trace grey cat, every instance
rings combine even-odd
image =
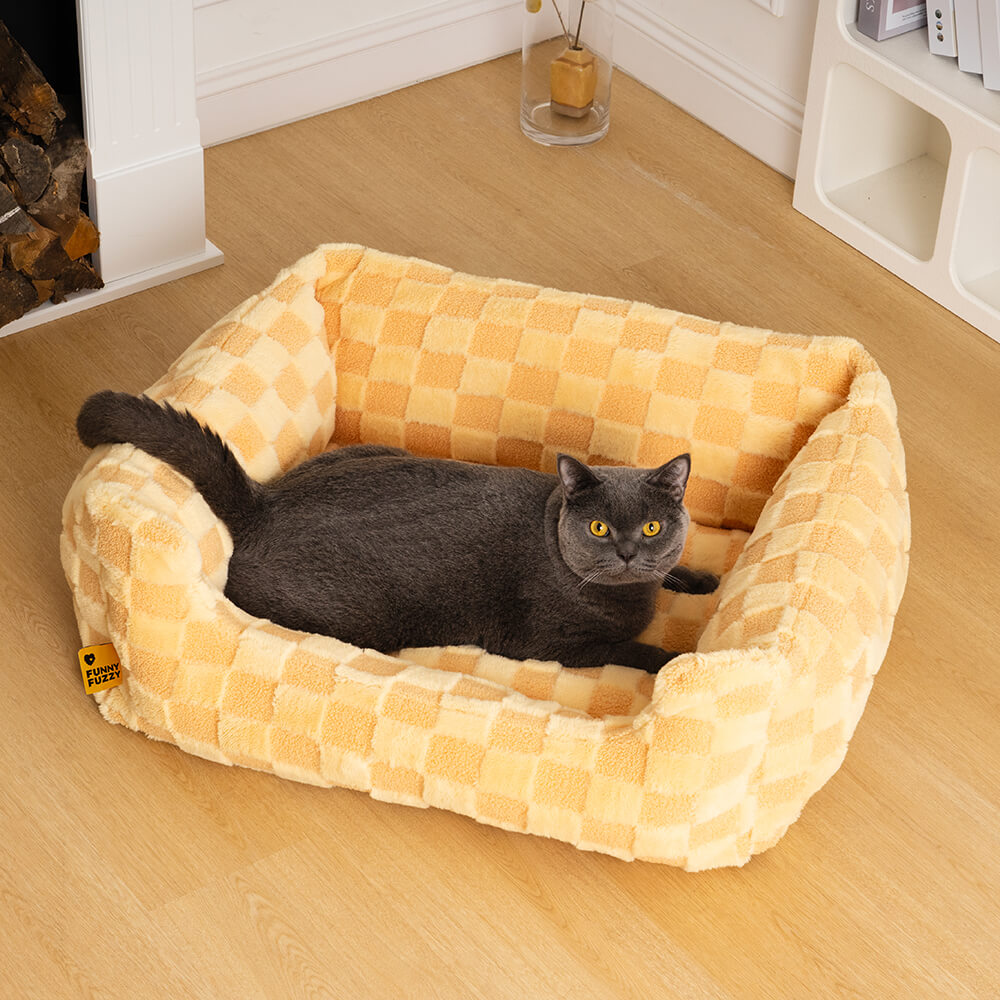
[[[615,663],[654,672],[676,654],[634,640],[653,618],[656,592],[663,586],[686,592],[708,593],[719,583],[713,575],[677,567],[690,521],[682,502],[691,465],[686,453],[653,470],[589,466],[564,454],[558,457],[558,474],[417,457],[399,448],[362,444],[315,456],[266,485],[251,479],[227,445],[193,416],[147,398],[106,391],[90,397],[79,412],[76,429],[85,446],[128,441],[186,475],[230,531],[234,546],[224,594],[248,613],[294,629],[330,635],[355,645],[390,653],[408,647],[470,644],[511,658],[553,660],[574,668]]]

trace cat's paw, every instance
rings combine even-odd
[[[657,674],[661,667],[681,655],[679,651],[656,650],[660,655],[652,658],[640,667],[649,674]]]
[[[718,587],[720,580],[716,575],[706,571],[695,570],[681,566],[676,566],[664,579],[663,588],[679,593],[702,595],[713,593]]]
[[[659,672],[660,668],[680,654],[675,651],[669,651],[643,643],[634,643],[627,665],[643,670],[648,673],[655,674]]]

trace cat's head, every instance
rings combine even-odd
[[[558,523],[559,546],[563,559],[573,572],[584,581],[608,585],[660,582],[676,564],[682,552],[690,520],[682,502],[690,470],[690,455],[684,454],[653,470],[619,467],[591,467],[567,455],[558,455],[558,472],[564,496]]]

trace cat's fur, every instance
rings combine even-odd
[[[192,416],[148,399],[107,391],[87,399],[76,424],[84,445],[128,441],[188,476],[234,537],[225,595],[250,614],[296,629],[330,635],[356,645],[391,653],[405,647],[471,644],[511,658],[554,660],[572,668],[616,663],[655,671],[675,654],[634,640],[652,619],[656,592],[663,586],[695,592],[714,590],[715,577],[676,566],[690,521],[682,500],[691,464],[686,454],[654,470],[587,466],[566,455],[558,456],[559,475],[414,456],[398,448],[361,444],[318,455],[266,485],[249,478],[226,443]],[[652,520],[662,525],[655,537],[644,536],[641,526]],[[605,537],[596,537],[589,526],[597,520],[609,527]]]

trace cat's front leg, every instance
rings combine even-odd
[[[628,641],[617,644],[610,652],[607,662],[637,668],[653,674],[657,673],[662,666],[680,654],[675,651],[668,651],[658,647],[636,641]]]
[[[720,582],[718,577],[710,572],[697,570],[678,565],[673,568],[663,581],[663,588],[674,592],[701,595],[712,593],[716,590]]]
[[[561,661],[565,667],[590,667],[614,664],[636,668],[651,673],[657,673],[661,667],[679,654],[658,647],[632,640],[627,640],[622,642],[591,645],[577,653],[564,656]]]

